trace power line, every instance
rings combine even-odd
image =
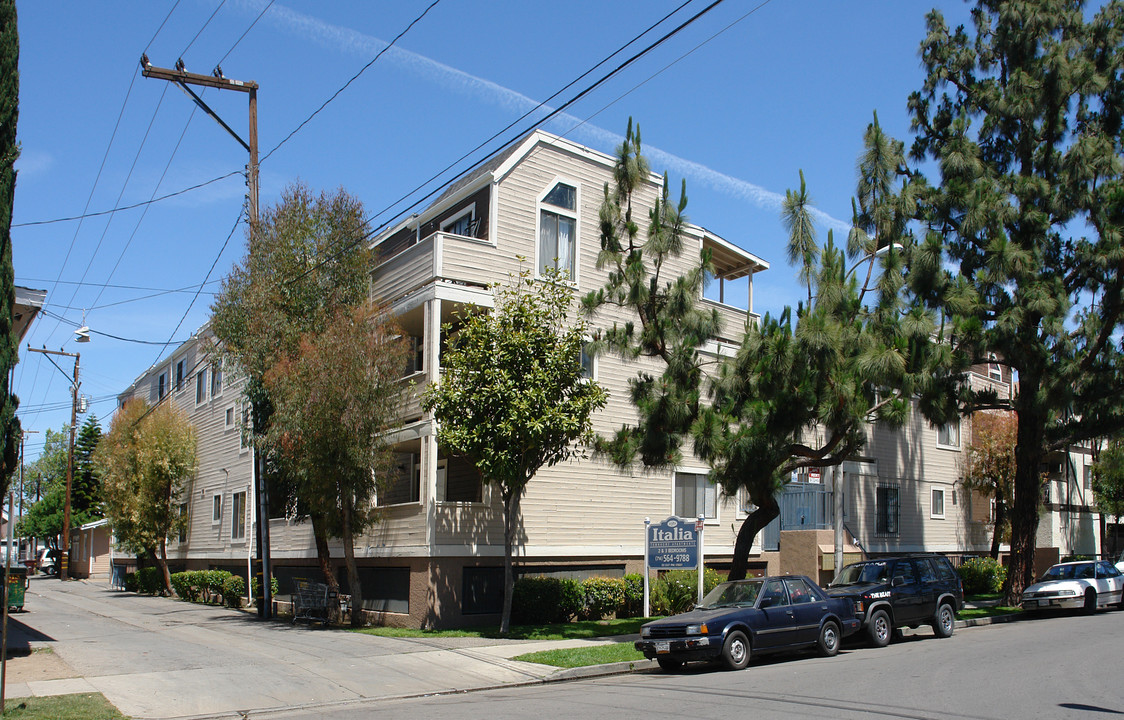
[[[399,39],[424,18],[427,13],[442,0],[434,0],[431,4],[390,42],[387,46],[378,52],[373,58],[348,80],[331,96],[282,140],[261,158],[260,162],[264,162],[299,131],[337,97],[355,80],[377,61],[381,56],[392,48]]]
[[[271,0],[250,25],[235,42],[234,44],[220,60],[216,63],[216,67],[220,66],[233,51],[253,28],[265,13],[271,8],[275,1],[276,0]]]
[[[47,220],[12,223],[12,228],[46,225],[72,221],[112,214],[122,211],[144,207],[199,189],[234,176],[244,174],[243,170],[236,170],[228,173],[194,185],[145,201],[116,207],[106,210]]]
[[[189,291],[193,289],[195,285],[186,286],[182,288],[177,288],[171,289],[129,285],[85,282],[69,281],[59,281],[59,284],[66,285],[81,285],[85,287],[95,287],[112,289],[131,290],[149,292],[155,292],[165,294]],[[23,284],[45,282],[51,282],[48,280],[37,278],[16,278],[17,284]],[[210,284],[221,282],[220,280],[212,280],[207,283]]]
[[[532,125],[531,129],[538,127],[551,119],[635,62],[721,4],[725,0],[714,0],[713,2],[662,36],[634,54]],[[392,223],[392,219],[383,223],[359,238],[344,245],[340,250],[317,262],[301,273],[282,282],[293,282],[302,278],[343,254],[354,249],[357,245],[373,236]],[[367,219],[369,223],[443,175],[446,171],[490,142],[490,139],[479,145],[456,161]],[[443,190],[445,186],[439,186],[417,200],[396,216],[413,209]],[[641,37],[649,32],[650,28],[636,37]],[[621,47],[627,47],[633,43],[635,39]],[[595,68],[606,62],[602,60]]]
[[[144,345],[164,345],[171,344],[171,341],[164,342],[160,341],[153,341],[127,338],[96,330],[90,328],[90,333],[101,336],[125,342]],[[62,315],[43,308],[41,311],[44,315],[60,321],[71,322]]]
[[[187,54],[193,44],[197,40],[225,3],[226,0],[222,0],[205,22],[196,34],[180,54],[180,58]]]
[[[181,0],[176,0],[172,7],[159,26],[146,46],[144,52],[146,53],[161,31],[166,23],[178,6]]]

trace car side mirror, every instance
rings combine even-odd
[[[891,584],[892,587],[898,587],[906,584],[905,578],[901,576],[897,576],[892,579]]]

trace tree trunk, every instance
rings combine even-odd
[[[312,524],[319,566],[326,583],[329,587],[338,591],[339,587],[338,581],[332,570],[330,553],[325,519],[322,515],[314,514],[310,516]]]
[[[500,629],[500,634],[505,635],[509,633],[510,629],[514,580],[512,559],[515,533],[516,521],[519,511],[519,495],[516,491],[503,496],[504,505],[504,595]]]
[[[1018,606],[1023,591],[1033,580],[1037,529],[1039,522],[1039,508],[1041,500],[1041,482],[1039,468],[1043,453],[1045,418],[1033,408],[1032,404],[1040,383],[1028,377],[1022,383],[1018,413],[1014,502],[1011,511],[1011,556],[1004,592],[1006,605]]]
[[[345,561],[348,575],[351,598],[350,623],[352,627],[361,627],[364,623],[364,618],[362,588],[355,556],[352,528],[353,511],[351,498],[345,496],[341,501],[342,509],[341,520]]]
[[[998,561],[999,557],[1002,533],[1007,521],[1007,513],[1006,504],[1001,491],[997,489],[995,495],[995,516],[990,554],[992,559]]]
[[[736,538],[730,572],[727,580],[731,581],[745,579],[747,570],[749,554],[754,540],[758,533],[780,515],[780,509],[775,497],[769,496],[751,515],[744,520]]]
[[[156,561],[161,570],[165,591],[170,596],[174,595],[170,580],[170,574],[167,559],[166,540],[161,539],[159,546],[159,554],[155,556]]]

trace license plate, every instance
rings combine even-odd
[[[655,644],[655,649],[657,653],[670,653],[670,641],[656,641]]]
[[[1028,600],[1024,602],[1027,607],[1038,607],[1040,603],[1036,600]]]

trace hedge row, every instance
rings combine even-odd
[[[223,570],[196,570],[171,574],[171,584],[176,594],[182,599],[192,602],[201,602],[210,604],[223,603],[231,607],[241,607],[246,588],[245,581],[242,577]]]
[[[620,618],[641,616],[643,608],[643,579],[641,574],[629,574],[621,578],[593,577],[581,581],[571,579],[539,576],[521,578],[516,581],[513,592],[512,621],[517,624],[562,623],[574,620],[597,620],[613,616]],[[661,575],[652,585],[651,610],[654,615],[667,615],[690,610],[697,598],[697,571],[671,571]],[[721,582],[722,578],[715,570],[707,569],[704,576],[704,591],[708,591]]]

